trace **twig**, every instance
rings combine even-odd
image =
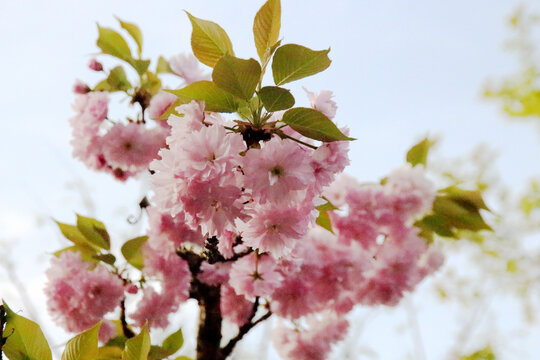
[[[252,321],[256,313],[257,309],[259,305],[259,299],[257,297],[253,307],[253,311],[248,322],[240,327],[238,334],[232,339],[228,343],[221,351],[222,359],[226,359],[227,357],[232,351],[237,343],[253,328],[260,323],[264,321],[269,318],[273,314],[269,309],[267,313],[257,320],[253,322]]]
[[[129,339],[135,336],[135,334],[128,326],[126,319],[125,299],[124,298],[121,302],[121,314],[120,318],[123,332],[125,337]]]
[[[283,133],[279,135],[289,139],[301,144],[308,147],[314,149],[315,151],[318,147],[315,146],[307,143],[295,138],[288,135],[284,133]]]

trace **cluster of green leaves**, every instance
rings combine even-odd
[[[54,253],[57,256],[65,251],[74,251],[79,253],[84,260],[93,263],[102,262],[111,266],[115,267],[116,258],[110,251],[110,236],[105,226],[101,221],[91,218],[83,216],[77,214],[77,221],[76,225],[72,225],[56,222],[63,236],[74,244]],[[122,255],[129,264],[140,270],[144,266],[142,254],[142,247],[148,238],[147,236],[141,236],[126,241],[121,248]]]
[[[281,44],[279,37],[281,21],[281,5],[279,0],[268,0],[256,14],[253,26],[254,40],[259,59],[242,59],[235,56],[232,43],[224,29],[216,23],[198,18],[187,12],[192,27],[191,44],[194,55],[204,64],[213,68],[211,81],[199,81],[178,90],[167,90],[179,98],[164,116],[168,116],[178,105],[194,100],[205,101],[205,110],[226,113],[236,113],[244,120],[256,127],[263,127],[274,111],[286,110],[281,121],[306,137],[322,141],[353,140],[341,132],[332,121],[319,111],[309,108],[298,107],[294,109],[295,100],[291,92],[282,85],[316,74],[328,68],[331,62],[328,56],[329,50],[316,51],[297,44]],[[263,78],[267,67],[270,63],[274,82],[272,86],[262,86]]]
[[[476,190],[466,190],[460,188],[456,185],[439,190],[439,191],[434,201],[432,211],[424,217],[416,222],[415,224],[421,231],[420,235],[432,242],[434,234],[444,237],[458,239],[462,230],[476,232],[483,230],[492,230],[490,226],[486,223],[480,211],[481,210],[489,211],[483,199],[480,191]],[[421,165],[426,166],[430,148],[434,145],[434,141],[426,138],[413,146],[407,153],[406,158],[407,162],[414,166]]]
[[[490,346],[486,346],[485,348],[468,355],[460,357],[460,360],[496,360],[496,357],[492,350]]]
[[[118,32],[110,28],[101,27],[98,23],[98,38],[96,43],[103,53],[119,59],[130,65],[139,76],[139,84],[132,84],[129,80],[123,66],[119,65],[110,70],[106,78],[99,82],[92,90],[103,91],[113,92],[120,91],[128,93],[128,95],[133,96],[141,90],[151,95],[157,94],[161,87],[161,82],[157,74],[161,72],[171,72],[168,63],[162,58],[160,58],[154,72],[149,71],[150,60],[141,58],[143,42],[142,34],[138,26],[118,19],[120,25],[130,36],[137,46],[136,56],[134,56],[132,50],[122,35]]]
[[[97,324],[68,341],[62,355],[62,360],[160,360],[170,357],[180,350],[184,341],[182,331],[178,330],[166,338],[160,346],[151,345],[148,326],[144,325],[139,334],[129,339],[122,336],[116,337],[103,346],[98,347],[98,335],[102,323],[98,322]],[[4,325],[1,351],[11,360],[52,360],[52,354],[48,343],[39,326],[34,322],[13,312],[4,301],[0,311],[3,316],[2,323]],[[191,360],[187,357],[179,356],[173,360]]]

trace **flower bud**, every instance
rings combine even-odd
[[[88,66],[91,70],[98,71],[102,71],[103,69],[103,67],[101,63],[94,58],[92,58],[89,62]]]
[[[77,94],[85,94],[89,92],[91,90],[88,85],[77,79],[73,87],[73,92]]]

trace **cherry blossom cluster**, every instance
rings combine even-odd
[[[149,163],[156,158],[159,149],[166,146],[165,139],[169,134],[170,130],[165,121],[150,125],[144,120],[144,116],[137,120],[117,121],[109,117],[109,110],[110,96],[108,91],[93,90],[84,83],[77,81],[73,89],[78,95],[73,106],[75,114],[71,119],[73,156],[83,162],[88,168],[112,174],[117,179],[123,181],[148,169]],[[153,96],[148,92],[142,92],[133,95],[132,104],[135,100],[140,103],[143,111],[150,119],[158,119],[176,99],[174,95],[161,91]],[[171,58],[169,64],[173,72],[182,79],[185,84],[208,78],[199,67],[197,59],[191,55],[180,54]],[[89,64],[89,68],[95,71],[104,71],[102,64],[93,58]]]

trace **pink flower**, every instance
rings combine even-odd
[[[103,265],[99,264],[92,270],[92,265],[83,261],[77,252],[66,251],[51,259],[51,266],[46,272],[48,280],[45,293],[48,298],[47,306],[52,316],[59,325],[71,332],[80,332],[86,330],[102,319],[105,314],[112,311],[119,305],[124,293],[124,289],[122,280],[109,272]]]
[[[241,326],[248,322],[253,308],[253,304],[243,296],[235,293],[234,289],[226,285],[221,285],[220,309],[224,318],[239,326]]]
[[[278,285],[282,279],[281,274],[277,273],[276,262],[270,255],[261,255],[251,254],[245,256],[234,262],[230,272],[230,279],[229,283],[238,295],[243,295],[247,298],[258,297],[266,297],[271,295],[273,291]]]
[[[341,173],[350,162],[348,157],[349,145],[349,141],[337,141],[333,142],[322,143],[313,153],[312,156],[311,164],[315,178],[315,187],[319,192],[324,187],[332,183],[336,174]],[[343,133],[348,134],[348,129],[342,129]]]
[[[229,273],[233,262],[219,262],[212,264],[207,263],[209,262],[202,262],[200,270],[202,271],[198,274],[198,278],[200,281],[209,285],[215,286],[227,283],[229,280]]]
[[[148,115],[151,119],[158,120],[176,100],[178,98],[173,94],[161,90],[155,95],[154,95],[150,101],[149,107],[146,109]]]
[[[325,313],[321,318],[313,316],[307,318],[308,329],[304,330],[294,329],[290,329],[280,322],[273,332],[273,337],[275,348],[280,356],[285,359],[294,360],[326,360],[331,350],[331,345],[343,339],[345,336],[349,325],[346,319],[337,318],[335,314]]]
[[[237,237],[238,239],[238,234],[232,231],[225,230],[220,238],[217,246],[218,250],[225,259],[229,259],[234,256],[234,247]]]
[[[318,94],[309,91],[303,87],[303,88],[307,95],[312,107],[317,110],[321,112],[329,118],[332,119],[334,118],[337,110],[336,102],[330,99],[334,96],[332,92],[328,90],[323,90]]]
[[[200,232],[192,230],[187,224],[183,213],[179,213],[174,217],[167,213],[161,213],[154,207],[147,208],[149,223],[149,228],[148,235],[152,238],[160,237],[165,239],[164,244],[159,246],[169,246],[171,250],[174,250],[180,246],[180,244],[187,242],[200,245],[203,245],[205,240]]]
[[[189,215],[192,228],[200,226],[203,234],[208,234],[208,236],[220,236],[226,229],[231,230],[234,226],[236,219],[247,220],[248,216],[244,212],[241,197],[243,192],[238,187],[231,185],[221,185],[219,177],[204,181],[196,179],[187,182],[187,186],[179,193],[179,200],[185,212]]]
[[[206,80],[210,80],[210,75],[203,73],[202,69],[199,68],[199,63],[196,57],[191,54],[179,54],[170,58],[169,63],[172,71],[177,75],[183,78],[187,85],[197,81]]]
[[[305,190],[313,180],[313,171],[309,163],[309,154],[297,144],[290,140],[282,140],[275,137],[269,141],[262,144],[260,149],[250,149],[244,157],[242,168],[245,175],[244,180],[245,186],[252,190],[254,196],[258,198],[261,204],[268,201],[275,202],[287,201],[291,199],[291,192],[297,190]]]
[[[97,132],[97,129],[107,117],[109,98],[107,92],[96,91],[98,92],[91,92],[77,97],[72,107],[76,114],[75,116],[70,119],[71,126],[75,129],[82,132],[88,131],[93,132]]]
[[[88,66],[91,70],[98,71],[102,71],[103,69],[103,67],[101,63],[94,58],[90,59]]]
[[[170,296],[167,292],[162,294],[158,293],[151,287],[146,287],[143,292],[144,294],[142,300],[138,302],[135,313],[131,314],[130,317],[134,322],[136,326],[141,327],[147,322],[151,328],[165,328],[169,325],[168,315],[178,310],[179,303],[176,300],[174,296]]]
[[[75,83],[73,86],[73,92],[77,94],[85,94],[91,91],[91,90],[88,85],[82,82],[81,80],[77,79],[76,79]]]
[[[360,186],[360,183],[354,178],[346,174],[342,173],[335,178],[335,180],[324,190],[322,195],[328,199],[333,205],[339,208],[345,205],[345,198],[348,192],[352,189]]]
[[[311,209],[304,209],[289,205],[280,205],[268,204],[256,208],[251,218],[248,222],[239,224],[238,228],[242,233],[242,237],[245,244],[263,252],[269,251],[274,257],[280,257],[289,253],[294,245],[295,240],[300,239],[307,231],[310,221],[309,213]]]
[[[165,146],[165,138],[163,130],[158,128],[147,130],[143,125],[134,123],[125,124],[115,124],[102,139],[103,145],[103,153],[108,164],[115,168],[120,168],[127,171],[138,172],[147,169],[151,161],[157,157],[159,149]]]
[[[213,126],[203,127],[198,131],[194,132],[176,147],[173,150],[179,152],[180,161],[184,166],[182,175],[187,178],[197,177],[201,179],[206,179],[218,177],[232,176],[232,169],[237,167],[240,162],[240,152],[246,149],[246,146],[241,135],[236,133],[228,133],[221,125],[211,125]]]
[[[391,172],[388,176],[386,186],[397,196],[396,205],[398,207],[409,216],[420,216],[430,211],[436,194],[436,190],[434,184],[426,177],[425,172],[422,166],[411,167],[410,163]]]
[[[117,332],[116,330],[116,326],[113,322],[109,320],[104,320],[106,321],[103,321],[99,330],[99,335],[98,335],[100,343],[104,344],[111,339],[116,336]]]

